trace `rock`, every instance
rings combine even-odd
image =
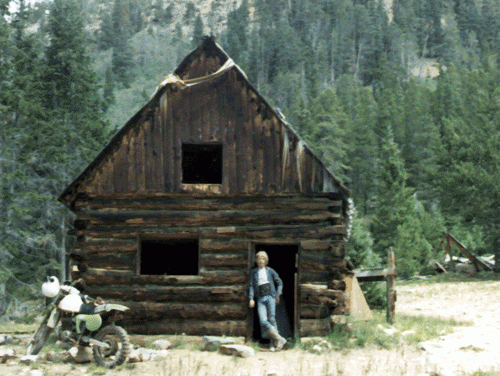
[[[159,350],[155,352],[156,356],[156,357],[163,358],[167,357],[169,353],[169,351],[164,349],[165,350]]]
[[[4,345],[7,344],[12,343],[14,342],[14,338],[11,335],[7,334],[1,334],[0,337],[0,345]]]
[[[134,349],[132,349],[129,355],[128,363],[136,363],[141,361],[139,357],[139,353]]]
[[[26,355],[20,359],[19,363],[23,364],[27,364],[28,365],[33,363],[37,361],[38,357],[38,355]]]
[[[332,350],[332,345],[328,342],[325,340],[321,341],[318,345],[319,346],[322,348],[330,350],[331,348]]]
[[[346,325],[347,323],[347,316],[343,315],[331,315],[330,317],[330,321],[332,324],[339,325]]]
[[[164,357],[168,356],[169,352],[166,350],[155,350],[143,348],[137,349],[132,349],[129,356],[129,363],[133,363],[142,362],[153,360],[157,358]]]
[[[167,340],[155,340],[152,345],[156,348],[162,350],[166,350],[171,346],[171,342]]]
[[[208,336],[204,336],[203,339],[204,346],[203,346],[202,350],[209,351],[216,351],[221,345],[225,345],[234,344],[235,342],[234,338],[226,337]]]
[[[313,346],[310,350],[310,352],[317,354],[319,354],[323,353],[324,350],[325,349],[318,345]]]
[[[71,356],[73,361],[76,363],[81,364],[88,363],[92,362],[93,358],[92,352],[90,348],[91,347],[79,346],[78,347],[74,347],[72,348],[68,351]]]
[[[31,376],[43,376],[43,371],[41,370],[31,370],[29,374]]]
[[[398,330],[391,326],[390,328],[384,328],[380,323],[377,327],[383,331],[388,335],[391,336],[395,334]]]
[[[423,342],[419,342],[421,343],[418,343],[416,347],[417,347],[418,350],[426,351],[430,351],[431,349],[431,348],[428,343]]]
[[[0,363],[6,363],[8,360],[17,358],[17,357],[14,350],[12,349],[0,349]]]
[[[228,344],[230,345],[221,345],[220,349],[219,350],[222,354],[231,355],[236,355],[241,357],[244,358],[250,357],[255,355],[255,352],[253,348],[247,346],[241,345],[232,345]]]

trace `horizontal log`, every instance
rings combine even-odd
[[[309,296],[328,297],[338,301],[343,301],[349,299],[345,291],[332,290],[328,289],[326,285],[301,284],[299,286],[301,297],[305,296]]]
[[[130,312],[129,310],[122,315],[124,320],[139,321],[154,321],[170,319],[197,320],[210,319],[210,321],[243,320],[247,317],[247,305],[243,303],[178,303],[134,302],[128,301],[124,302],[120,301],[112,301],[117,303],[122,304],[130,308]]]
[[[200,251],[205,253],[214,252],[235,252],[248,253],[250,242],[245,239],[200,239],[199,244]]]
[[[99,268],[110,269],[114,269],[136,271],[136,254],[109,254],[107,255],[92,255],[87,258],[85,262],[87,267]]]
[[[346,282],[343,280],[335,280],[333,279],[327,283],[327,288],[331,290],[345,291],[346,289]]]
[[[305,251],[320,252],[324,252],[328,251],[332,243],[328,240],[319,240],[313,239],[315,240],[307,240],[301,241],[301,245],[303,250]]]
[[[122,285],[115,284],[103,286],[88,286],[84,293],[94,297],[100,296],[105,299],[111,299],[127,301],[144,301],[167,302],[246,302],[247,298],[246,285],[218,286],[169,286],[147,285]]]
[[[75,251],[84,252],[88,254],[99,253],[133,253],[137,251],[137,239],[112,239],[101,240],[97,240],[89,239],[83,242],[77,242],[74,247]]]
[[[332,309],[324,305],[301,304],[300,307],[300,315],[299,315],[301,319],[317,319],[326,318],[330,316],[331,312]]]
[[[168,235],[174,235],[179,234],[184,236],[193,235],[208,239],[219,238],[235,238],[258,239],[278,238],[283,239],[283,241],[299,239],[329,239],[336,236],[345,234],[346,229],[344,225],[338,226],[332,226],[326,222],[313,225],[278,225],[256,226],[231,226],[209,227],[179,227],[175,228],[169,227],[122,227],[100,226],[82,230],[75,231],[75,235],[80,236],[89,236],[96,239],[108,238],[123,239],[135,239],[140,235],[145,236],[157,234]]]
[[[299,274],[300,283],[315,283],[320,282],[326,284],[329,280],[333,279],[333,275],[329,272],[319,271],[301,271]]]
[[[202,336],[206,335],[231,336],[246,336],[246,320],[211,321],[195,320],[168,320],[137,322],[125,320],[119,323],[131,334],[159,335],[166,334],[176,334],[197,335]]]
[[[87,228],[104,224],[115,225],[138,226],[149,225],[174,226],[203,226],[224,225],[228,223],[238,226],[252,224],[277,224],[318,223],[328,221],[333,224],[335,219],[341,216],[337,213],[331,213],[327,211],[312,211],[256,210],[234,211],[168,211],[164,210],[144,211],[125,211],[111,212],[107,211],[103,212],[98,211],[94,212],[83,211],[78,213],[78,219],[88,223]]]
[[[323,319],[300,319],[300,337],[315,336],[323,336],[328,334],[331,330],[331,326],[329,318]]]
[[[243,268],[248,266],[248,255],[239,253],[237,254],[220,253],[216,254],[213,253],[209,254],[201,253],[199,259],[199,263],[200,267],[206,266],[229,267],[239,267]]]
[[[72,272],[72,279],[84,278],[88,286],[95,286],[113,284],[118,284],[131,285],[135,284],[144,285],[146,284],[169,285],[228,285],[246,283],[248,277],[247,273],[239,271],[235,272],[231,271],[209,272],[200,273],[200,275],[186,276],[171,276],[163,275],[159,276],[147,275],[138,275],[134,272],[129,271],[109,270],[90,268],[85,273],[76,272]]]
[[[186,197],[183,194],[182,197],[130,198],[117,199],[116,197],[86,200],[78,200],[75,204],[75,208],[78,212],[83,209],[90,210],[99,210],[103,209],[108,210],[112,208],[126,210],[132,209],[145,210],[259,210],[274,209],[297,210],[328,210],[328,208],[334,208],[333,210],[340,211],[342,207],[342,201],[338,200],[334,201],[323,195],[305,196],[279,196],[269,197],[257,196],[209,198],[198,198]]]

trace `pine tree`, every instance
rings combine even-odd
[[[374,250],[381,256],[385,256],[389,248],[394,246],[397,233],[398,227],[406,222],[414,215],[415,201],[413,189],[407,187],[406,182],[407,176],[399,149],[394,141],[394,137],[391,129],[387,128],[382,140],[381,148],[377,170],[377,196],[376,211],[372,221],[371,228],[375,243]]]
[[[311,115],[308,126],[311,130],[311,134],[304,136],[306,140],[313,150],[325,163],[327,167],[331,169],[336,176],[343,181],[347,181],[346,167],[346,149],[345,134],[350,125],[349,121],[336,94],[332,89],[328,89],[320,94],[311,104],[309,111]]]
[[[201,17],[198,13],[198,16],[196,17],[194,26],[193,31],[193,35],[191,43],[192,43],[192,47],[195,48],[200,45],[203,39],[204,35],[203,26],[203,22]]]
[[[113,30],[114,44],[112,58],[112,70],[116,80],[126,88],[130,87],[135,75],[134,74],[133,69],[135,65],[133,58],[133,50],[129,43],[129,39],[131,34],[131,29],[129,15],[129,5],[127,0],[115,0],[112,16],[113,24]]]

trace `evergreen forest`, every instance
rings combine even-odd
[[[246,73],[250,81],[271,104],[285,115],[289,123],[352,193],[354,208],[347,256],[356,267],[375,267],[385,264],[388,248],[394,249],[400,279],[411,277],[427,266],[445,232],[449,232],[477,254],[500,254],[500,65],[500,0],[216,0],[208,1],[140,0],[43,0],[33,4],[17,0],[15,10],[9,0],[0,0],[0,317],[14,317],[23,311],[25,302],[38,294],[40,283],[53,273],[64,279],[63,268],[73,240],[67,234],[74,217],[57,199],[62,190],[86,167],[127,120],[148,101],[155,88],[206,35],[214,35],[221,46]]]

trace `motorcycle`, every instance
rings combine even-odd
[[[51,333],[55,330],[57,338],[64,342],[68,342],[80,346],[92,346],[93,357],[97,364],[107,367],[115,367],[127,361],[130,353],[129,338],[127,332],[121,327],[113,324],[118,318],[118,314],[130,309],[122,305],[106,303],[102,305],[99,299],[91,302],[89,297],[81,295],[79,290],[72,286],[66,285],[60,285],[57,277],[49,277],[47,282],[42,285],[42,291],[45,297],[54,298],[44,313],[42,322],[34,334],[27,348],[27,355],[36,355],[40,352]]]

